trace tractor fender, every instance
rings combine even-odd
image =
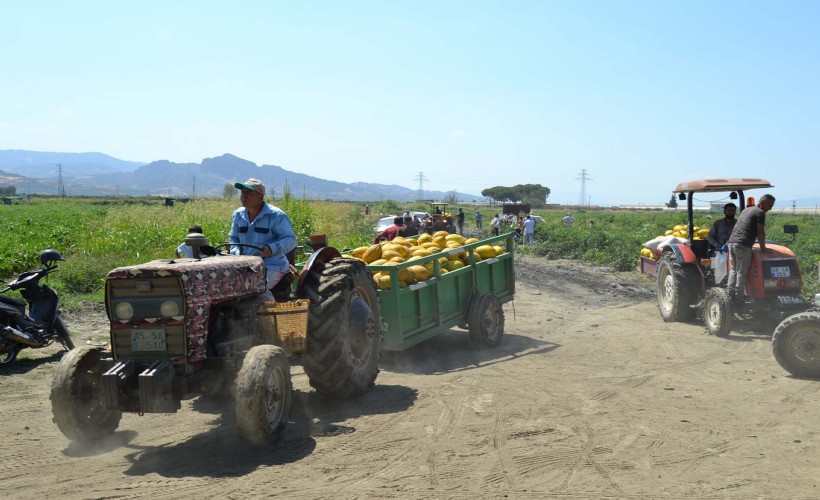
[[[689,264],[696,265],[698,261],[696,256],[689,246],[682,244],[669,244],[668,248],[675,256],[677,261],[683,264]]]
[[[324,247],[313,252],[304,265],[299,276],[296,292],[298,297],[304,285],[305,278],[309,273],[312,266],[328,262],[332,259],[341,257],[341,255],[337,249],[333,247]]]
[[[675,257],[676,260],[684,266],[695,270],[700,282],[700,290],[703,291],[705,284],[705,279],[702,268],[698,263],[698,260],[691,248],[689,246],[682,244],[670,244],[664,251],[664,253],[672,253]]]

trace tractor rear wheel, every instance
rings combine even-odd
[[[782,321],[775,330],[772,340],[772,347],[774,356],[777,361],[785,370],[798,377],[820,378],[820,311],[811,311],[793,315]]]
[[[364,263],[356,259],[334,259],[327,262],[313,264],[299,294],[311,301],[309,312],[307,342],[303,365],[311,386],[321,393],[336,397],[353,397],[361,395],[372,387],[379,372],[378,365],[381,344],[380,307],[375,284]]]
[[[732,325],[733,315],[731,300],[726,290],[722,288],[711,288],[705,294],[702,312],[702,316],[708,333],[720,337],[725,337],[729,334]]]
[[[694,310],[690,306],[693,302],[692,297],[696,296],[696,280],[692,269],[679,262],[673,253],[669,252],[663,255],[658,264],[657,273],[657,295],[660,312],[665,322],[672,322],[689,321],[694,317]]]

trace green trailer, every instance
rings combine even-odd
[[[395,265],[367,265],[372,272],[389,272],[391,276],[391,289],[379,289],[382,324],[382,350],[395,351],[403,350],[444,332],[453,327],[468,328],[471,342],[479,347],[493,347],[501,341],[504,328],[504,315],[501,305],[512,300],[515,292],[514,255],[515,245],[512,232],[489,238],[454,249],[443,250],[439,253]],[[397,287],[399,271],[410,266],[432,262],[434,275],[428,279],[402,287]],[[444,273],[438,258],[462,253],[467,251],[468,259],[464,267]],[[487,259],[481,259],[476,252],[477,248],[487,244],[504,247],[504,253]]]

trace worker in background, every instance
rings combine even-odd
[[[403,226],[404,220],[402,216],[398,216],[394,218],[394,224],[388,227],[382,231],[374,238],[373,243],[375,244],[385,240],[388,241],[392,241],[399,233]]]

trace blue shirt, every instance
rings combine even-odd
[[[229,237],[229,243],[240,243],[254,245],[260,247],[266,246],[270,248],[272,255],[263,259],[267,270],[272,271],[285,272],[289,271],[289,263],[285,255],[296,247],[296,237],[288,216],[280,209],[267,203],[263,203],[262,209],[253,221],[249,220],[247,209],[243,207],[233,212],[232,221]],[[252,255],[261,256],[261,252],[253,248],[232,246],[229,253],[236,255]]]

